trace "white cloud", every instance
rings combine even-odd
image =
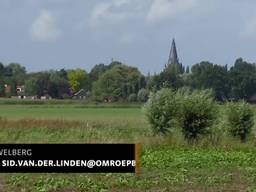
[[[61,36],[61,32],[57,27],[57,22],[55,16],[48,10],[41,10],[39,15],[35,20],[32,25],[30,29],[30,34],[32,38],[33,39],[39,41],[51,41],[56,39]]]
[[[198,4],[198,0],[153,0],[149,11],[146,17],[147,22],[150,23],[156,23],[166,19],[172,18],[177,16],[197,6]]]
[[[89,25],[92,27],[99,27],[103,25],[107,25],[111,24],[111,25],[119,23],[128,18],[130,14],[129,11],[119,10],[125,7],[124,6],[130,3],[130,1],[128,0],[111,0],[113,1],[98,3],[93,9],[89,18]]]

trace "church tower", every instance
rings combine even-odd
[[[185,73],[184,72],[184,66],[183,68],[182,63],[179,62],[179,60],[176,47],[175,41],[173,38],[171,48],[169,56],[168,62],[166,66],[166,68],[171,70],[179,74]]]

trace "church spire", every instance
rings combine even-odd
[[[173,65],[179,64],[179,62],[177,52],[175,41],[175,39],[173,39],[172,42],[171,48],[169,56],[168,64],[175,64]]]
[[[175,40],[174,38],[172,41],[172,43],[171,48],[169,56],[168,62],[166,67],[170,67],[178,73],[183,73],[184,71],[183,67],[181,63],[179,63],[179,60],[176,47]]]

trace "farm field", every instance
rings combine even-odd
[[[129,192],[136,191],[157,191],[161,192],[168,191],[246,191],[251,192],[256,191],[256,149],[252,137],[247,144],[240,144],[239,142],[228,139],[228,141],[220,140],[220,144],[215,146],[203,141],[195,146],[191,146],[186,143],[179,134],[172,136],[162,137],[153,135],[149,126],[140,107],[125,108],[119,107],[106,107],[102,108],[98,107],[80,107],[76,105],[0,105],[0,137],[1,143],[121,143],[134,142],[142,144],[142,171],[140,175],[128,174],[4,174],[0,174],[0,191],[7,192],[17,191],[28,192],[51,192],[55,191],[62,192],[71,192],[75,191],[79,192],[88,191],[96,192],[111,191],[125,191]]]

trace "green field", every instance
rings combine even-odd
[[[253,138],[246,144],[240,144],[239,141],[234,141],[230,139],[220,139],[216,145],[209,144],[209,142],[203,141],[195,146],[190,146],[178,135],[163,137],[153,135],[140,107],[125,108],[119,107],[90,107],[75,105],[0,105],[0,139],[2,143],[118,143],[137,142],[142,143],[142,171],[140,175],[128,174],[0,174],[0,191],[7,192],[16,191],[47,192],[96,191],[100,192],[107,191],[125,191],[129,192],[136,191],[221,191],[256,191],[256,151]]]

